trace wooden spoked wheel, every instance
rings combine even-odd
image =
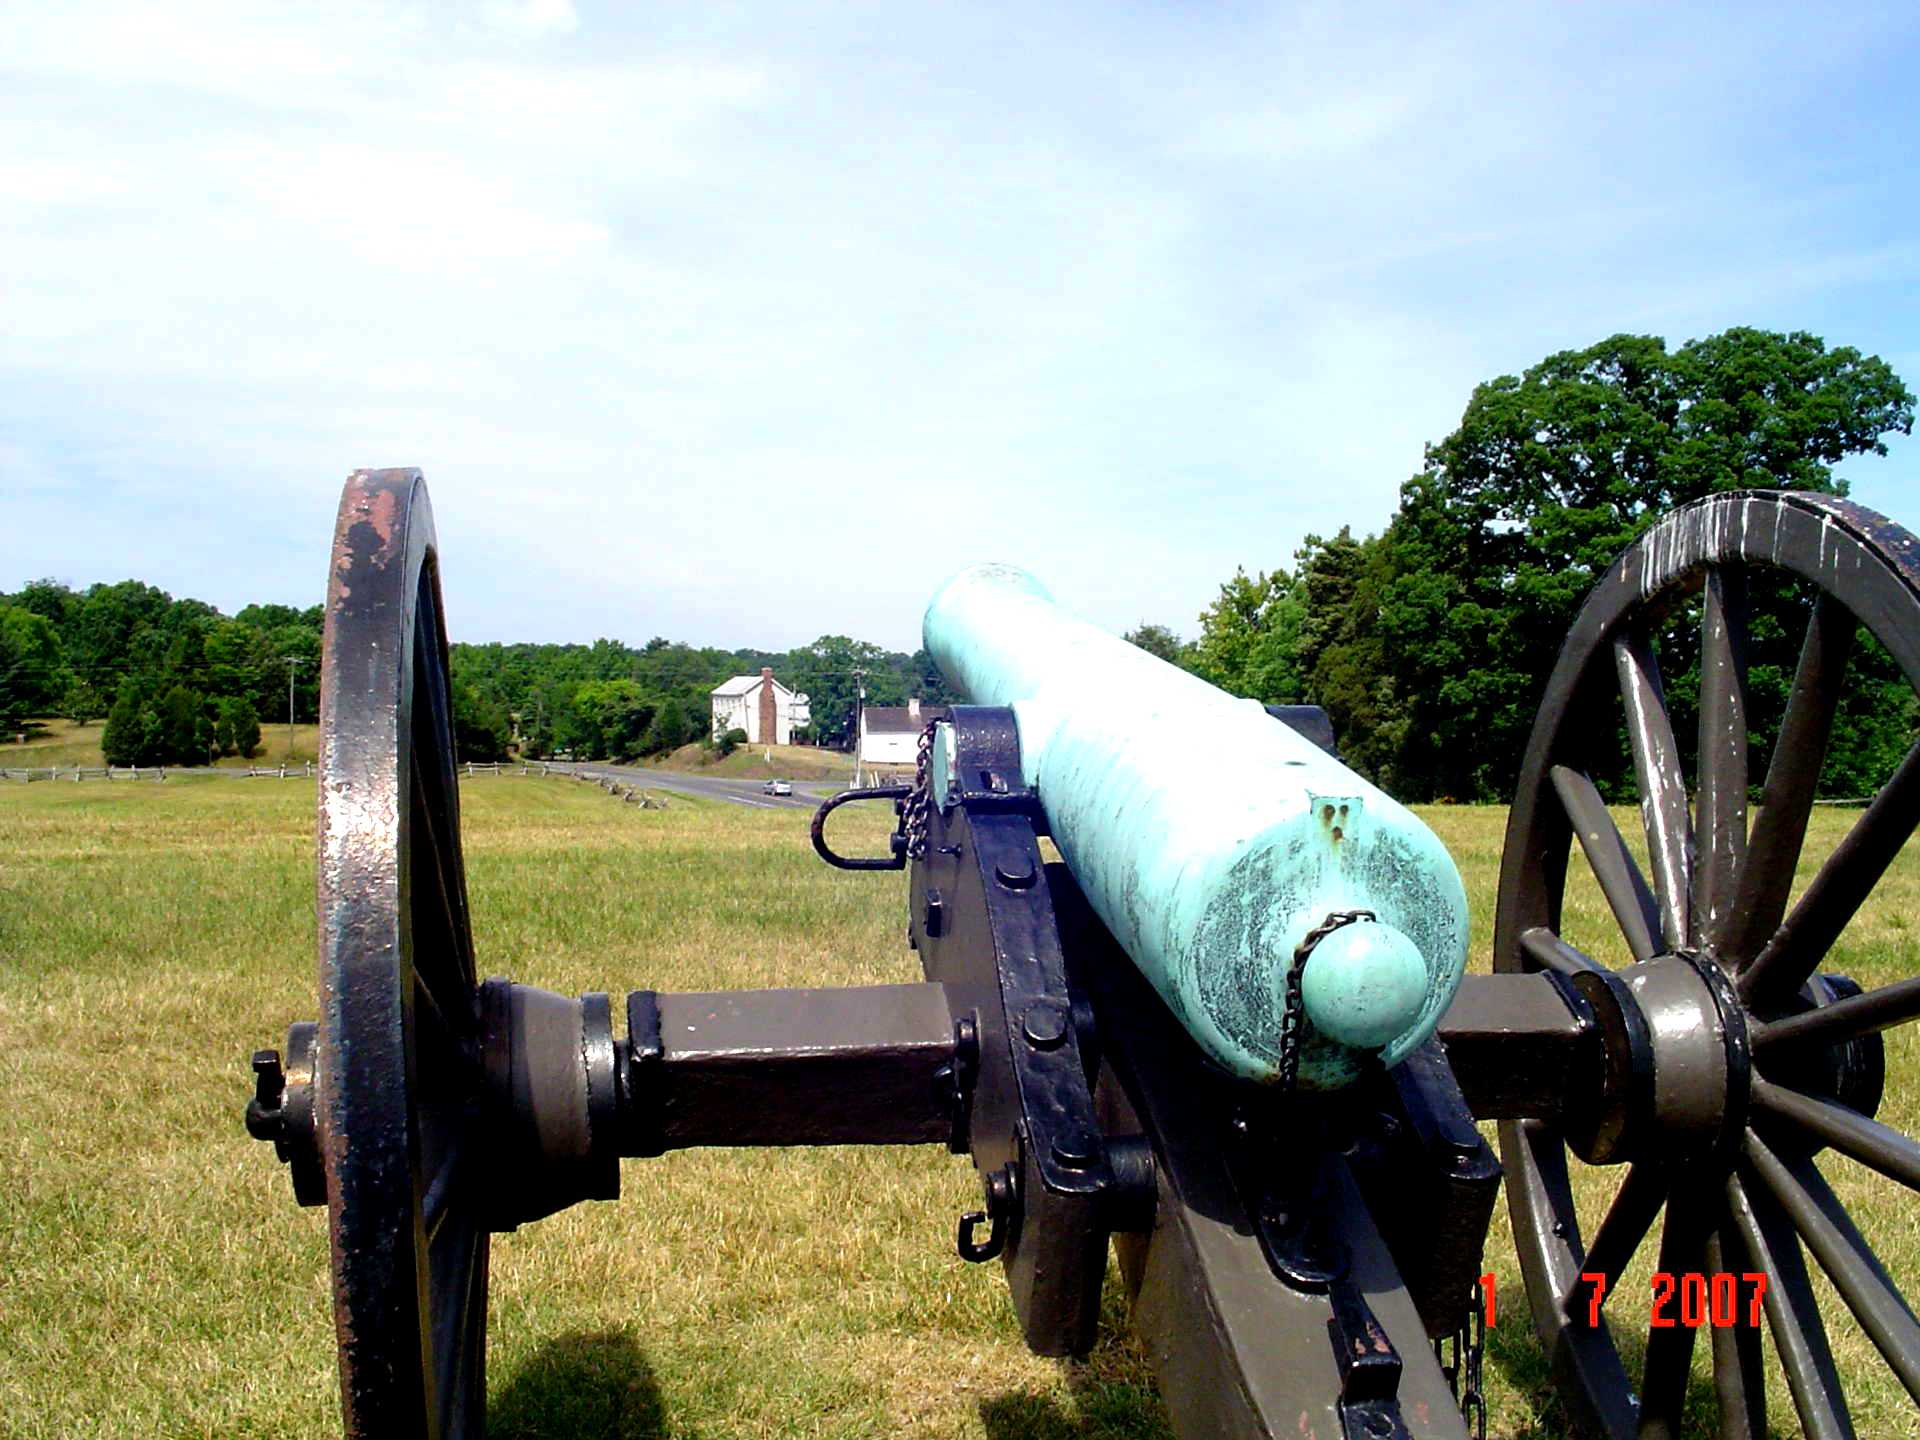
[[[339,511],[325,617],[318,825],[321,1017],[315,1066],[317,1130],[326,1183],[345,1427],[348,1436],[457,1436],[481,1433],[489,1235],[462,1177],[481,1084],[479,1011],[460,839],[446,643],[431,508],[417,470],[358,471],[348,481]]]
[[[1501,1134],[1514,1232],[1535,1323],[1577,1425],[1610,1439],[1681,1434],[1697,1331],[1684,1323],[1654,1328],[1645,1290],[1609,1303],[1618,1325],[1647,1328],[1637,1387],[1605,1318],[1589,1320],[1595,1273],[1615,1282],[1660,1225],[1653,1269],[1671,1276],[1765,1275],[1763,1315],[1804,1434],[1826,1438],[1856,1433],[1811,1271],[1818,1268],[1906,1390],[1920,1402],[1920,1324],[1826,1177],[1838,1166],[1862,1165],[1920,1191],[1920,1144],[1874,1119],[1884,1079],[1881,1032],[1920,1016],[1920,976],[1866,991],[1824,968],[1845,928],[1874,907],[1876,888],[1920,819],[1920,746],[1910,751],[1829,855],[1802,857],[1813,802],[1862,628],[1881,644],[1912,687],[1920,688],[1920,545],[1902,528],[1845,501],[1807,494],[1730,493],[1688,506],[1647,533],[1623,555],[1585,603],[1552,674],[1526,754],[1506,837],[1496,919],[1496,970],[1556,970],[1595,1007],[1610,1057],[1573,1119],[1505,1121]],[[1757,811],[1749,825],[1749,601],[1793,590],[1806,633],[1767,765]],[[1708,1324],[1719,1436],[1767,1436],[1762,1329],[1745,1324],[1757,1282],[1740,1280],[1738,1324]],[[1611,945],[1570,945],[1563,922],[1568,862],[1576,840],[1610,916]],[[1593,779],[1619,768],[1622,724],[1630,745],[1648,873],[1617,828]],[[1700,719],[1689,757],[1672,723],[1661,671],[1674,678],[1698,654]],[[1569,1167],[1574,1161],[1626,1165],[1597,1228],[1583,1238],[1574,1194],[1600,1177]],[[1698,647],[1678,636],[1698,616]],[[1796,895],[1796,868],[1813,872]]]

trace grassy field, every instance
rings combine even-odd
[[[339,1433],[323,1213],[296,1209],[280,1166],[241,1130],[248,1053],[315,1012],[311,785],[240,786],[190,781],[166,786],[23,786],[0,789],[0,1318],[0,1436],[322,1436]],[[489,1368],[495,1437],[768,1436],[1160,1437],[1170,1432],[1112,1295],[1106,1338],[1084,1364],[1035,1359],[1021,1344],[996,1266],[966,1267],[951,1254],[953,1217],[979,1200],[970,1165],[939,1150],[699,1151],[626,1164],[619,1204],[583,1206],[495,1241]],[[807,850],[805,813],[689,803],[654,812],[617,804],[592,787],[503,775],[464,785],[466,851],[483,969],[565,991],[851,983],[919,978],[901,938],[902,878],[829,871]],[[1546,1438],[1562,1430],[1528,1326],[1502,1206],[1488,1252],[1503,1302],[1486,1366],[1495,1436]],[[1913,971],[1920,865],[1910,853],[1835,963],[1870,984]],[[1920,1223],[1903,1195],[1844,1161],[1827,1168],[1895,1275],[1910,1288],[1920,1270]],[[1828,1311],[1861,1436],[1914,1435],[1914,1411],[1847,1316]],[[1503,815],[1485,809],[1425,811],[1462,866],[1484,958]],[[1910,1129],[1920,1120],[1911,1032],[1894,1034],[1885,1118]],[[1598,900],[1579,893],[1573,929],[1601,947]],[[1609,1313],[1644,1319],[1644,1289],[1625,1288]],[[847,838],[877,850],[886,816],[845,817],[873,832]],[[1821,852],[1851,816],[1821,812]],[[1778,1382],[1771,1387],[1782,1436],[1795,1432]]]

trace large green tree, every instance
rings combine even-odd
[[[1144,621],[1122,635],[1126,641],[1171,664],[1182,665],[1186,660],[1189,648],[1175,632],[1165,625]]]
[[[1379,542],[1383,569],[1373,621],[1405,728],[1374,768],[1402,795],[1497,799],[1509,793],[1539,693],[1578,605],[1614,555],[1669,509],[1710,493],[1744,487],[1845,491],[1832,467],[1850,454],[1885,454],[1884,435],[1911,432],[1915,397],[1883,360],[1806,335],[1735,329],[1671,350],[1657,337],[1618,335],[1477,387],[1455,432],[1427,451],[1425,468],[1403,487],[1400,510]]]
[[[73,678],[67,666],[56,627],[44,615],[18,605],[0,603],[0,728],[16,726],[27,717],[45,717],[59,709]]]
[[[1295,653],[1302,614],[1300,604],[1293,592],[1293,577],[1281,569],[1249,576],[1239,568],[1233,577],[1223,583],[1215,600],[1199,617],[1200,634],[1186,651],[1182,661],[1199,676],[1234,694],[1254,698],[1266,703],[1294,703],[1301,699],[1300,672]]]
[[[107,717],[102,738],[103,757],[109,766],[133,766],[160,763],[166,756],[164,726],[152,703],[152,699],[139,682],[131,680],[121,686],[118,696]]]
[[[249,758],[257,752],[261,743],[261,727],[251,702],[241,695],[226,695],[215,702],[214,743],[219,752]]]
[[[813,730],[828,744],[851,744],[854,738],[855,716],[863,683],[868,706],[895,706],[905,703],[908,688],[888,653],[873,644],[838,635],[825,635],[791,653],[792,680],[782,682],[809,696]]]

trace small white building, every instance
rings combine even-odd
[[[793,730],[810,724],[810,704],[808,695],[794,692],[775,680],[771,669],[763,667],[758,676],[737,676],[710,691],[713,735],[717,738],[734,728],[744,730],[751,744],[790,744]]]
[[[860,764],[916,765],[919,738],[928,722],[946,717],[947,708],[943,706],[925,706],[916,698],[901,707],[867,707],[862,710],[858,752]]]

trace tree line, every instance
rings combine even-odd
[[[1401,799],[1508,800],[1542,692],[1580,603],[1619,552],[1672,508],[1720,490],[1759,488],[1847,493],[1833,466],[1850,455],[1886,454],[1885,435],[1911,433],[1915,398],[1884,360],[1810,336],[1738,328],[1672,349],[1659,337],[1617,335],[1476,387],[1456,430],[1426,450],[1424,467],[1401,486],[1398,510],[1379,535],[1309,535],[1288,563],[1229,577],[1187,641],[1162,624],[1142,624],[1126,638],[1234,693],[1272,702],[1321,704],[1333,719],[1344,759]],[[1822,783],[1823,793],[1862,796],[1880,785],[1916,738],[1916,697],[1884,651],[1863,632],[1853,654],[1851,695],[1836,719]],[[1749,719],[1757,738],[1774,732],[1784,708],[1812,594],[1785,582],[1752,594],[1748,653]],[[1698,697],[1697,603],[1656,638],[1676,733],[1691,733]],[[1612,798],[1632,793],[1624,731],[1613,773],[1593,777]],[[1765,748],[1753,751],[1753,774],[1764,775]]]
[[[109,764],[199,764],[223,754],[253,755],[260,748],[262,723],[317,721],[323,609],[251,604],[229,618],[201,600],[179,599],[136,579],[75,590],[55,580],[36,580],[0,598],[0,733],[14,734],[47,717],[105,721],[102,750]],[[656,637],[637,649],[607,638],[587,644],[453,644],[449,651],[456,747],[462,759],[501,759],[514,748],[532,757],[562,752],[585,758],[633,758],[711,740],[709,691],[726,679],[771,666],[780,682],[811,697],[812,723],[797,736],[803,743],[850,744],[861,687],[869,705],[901,704],[912,695],[935,703],[952,698],[925,653],[903,654],[837,634],[787,652],[697,647]]]
[[[1457,426],[1401,487],[1398,509],[1380,534],[1309,536],[1288,562],[1229,577],[1187,641],[1162,624],[1143,624],[1126,637],[1232,692],[1276,703],[1319,703],[1331,713],[1346,761],[1403,799],[1508,799],[1544,684],[1581,601],[1618,552],[1673,507],[1718,491],[1751,487],[1846,492],[1833,467],[1848,456],[1886,453],[1885,435],[1911,433],[1915,398],[1884,360],[1810,336],[1740,328],[1670,349],[1659,337],[1617,335],[1476,387]],[[285,717],[291,670],[293,719],[316,719],[322,609],[252,604],[233,617],[134,580],[75,591],[49,580],[0,597],[0,730],[16,730],[31,716],[107,717],[106,746],[111,763],[193,762],[221,752],[252,753],[262,721]],[[451,660],[457,749],[467,759],[503,758],[517,737],[522,754],[630,759],[710,738],[708,691],[729,677],[771,666],[782,683],[811,696],[810,742],[849,745],[860,691],[872,705],[954,700],[924,651],[906,655],[837,634],[787,652],[697,647],[656,637],[637,649],[621,643],[453,645]],[[1870,794],[1914,740],[1916,699],[1887,655],[1865,635],[1855,648],[1850,698],[1837,717],[1822,785],[1827,794]],[[1772,733],[1783,710],[1811,595],[1781,584],[1751,597],[1748,712],[1757,735]],[[1676,614],[1659,646],[1676,730],[1692,726],[1697,694],[1696,611]],[[1630,793],[1625,736],[1614,772],[1593,777],[1612,797]]]
[[[462,756],[481,759],[505,752],[517,723],[522,754],[565,754],[587,758],[638,758],[695,743],[726,743],[712,733],[710,691],[727,679],[771,668],[780,684],[809,697],[811,723],[795,732],[797,743],[851,746],[862,687],[867,705],[900,705],[913,696],[936,704],[953,698],[924,650],[905,654],[839,635],[826,635],[790,651],[695,647],[656,636],[637,649],[607,638],[590,644],[455,644],[451,656],[456,736]]]
[[[54,580],[38,580],[0,598],[0,732],[20,732],[35,720],[58,716],[84,722],[106,718],[102,748],[108,764],[201,764],[221,754],[254,755],[261,744],[261,720],[286,713],[290,669],[296,713],[311,720],[317,707],[320,606],[249,605],[230,618],[200,600],[179,599],[135,579],[76,591]]]

